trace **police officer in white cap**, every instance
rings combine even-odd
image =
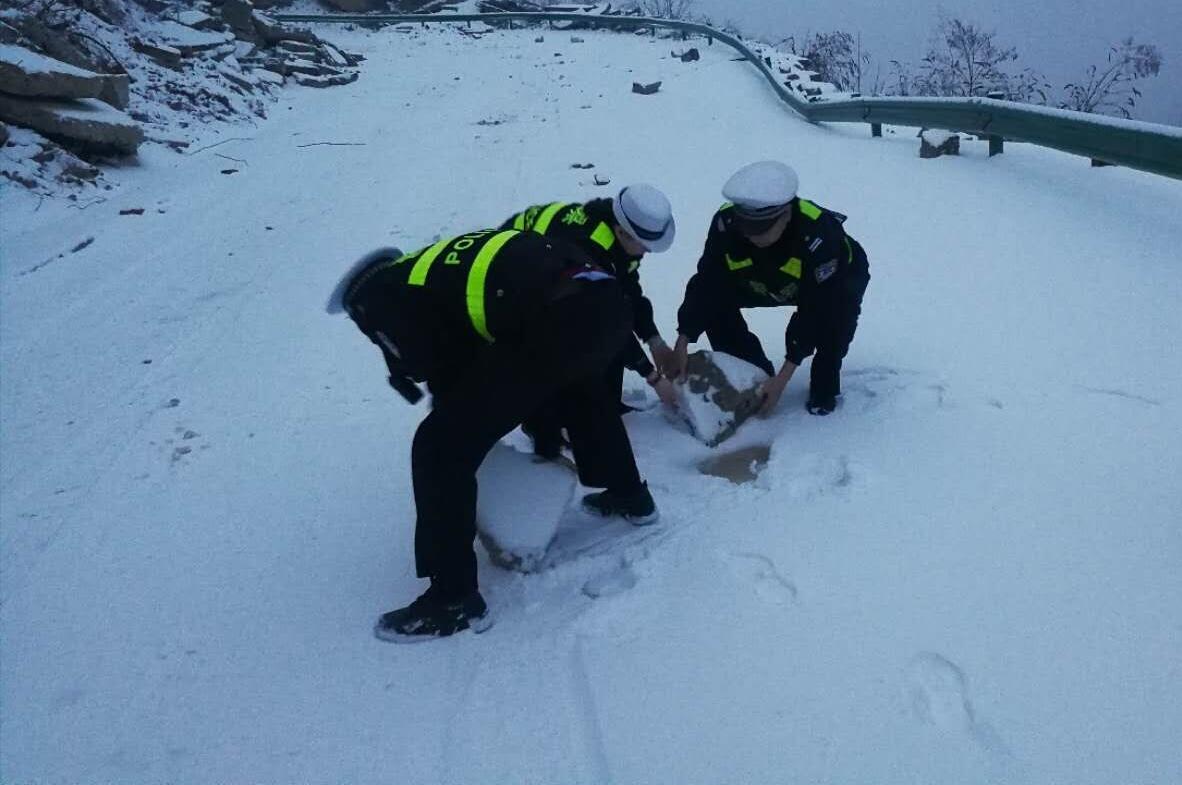
[[[625,186],[614,198],[599,198],[584,203],[560,202],[534,205],[512,216],[503,223],[501,228],[530,231],[572,244],[587,254],[591,261],[613,274],[620,282],[631,304],[634,338],[608,370],[607,381],[616,396],[620,396],[625,366],[644,377],[664,403],[673,404],[675,396],[671,383],[657,371],[639,343],[646,344],[658,364],[668,364],[672,351],[661,336],[655,324],[652,305],[643,292],[639,276],[640,263],[647,252],[659,253],[668,250],[675,238],[676,227],[669,200],[659,189],[643,182]],[[526,429],[534,439],[536,452],[554,458],[560,447],[559,425],[554,412],[543,410],[526,422]]]
[[[741,168],[724,184],[723,195],[729,201],[716,213],[695,275],[690,279],[678,315],[679,333],[671,358],[661,369],[674,380],[684,374],[688,345],[705,332],[713,349],[739,357],[764,369],[771,378],[762,386],[765,397],[761,414],[773,411],[797,367],[814,351],[807,408],[811,414],[826,415],[834,411],[840,391],[840,367],[855,333],[864,293],[870,278],[867,257],[860,244],[843,230],[844,216],[797,196],[798,176],[790,166],[776,161],[760,161]],[[777,371],[741,315],[742,308],[796,306],[785,332],[785,361]]]

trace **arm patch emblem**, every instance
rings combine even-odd
[[[830,278],[837,272],[838,263],[835,259],[818,266],[815,270],[815,276],[817,283],[822,283]]]

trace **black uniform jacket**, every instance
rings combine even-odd
[[[786,358],[796,365],[813,352],[818,340],[819,317],[828,309],[842,308],[852,301],[857,303],[869,279],[868,262],[859,244],[845,233],[842,224],[846,217],[803,199],[793,200],[792,216],[782,237],[768,248],[758,248],[733,228],[733,205],[724,205],[714,216],[696,274],[690,280],[678,316],[679,332],[694,342],[709,328],[717,311],[755,307],[797,306],[785,333]]]
[[[531,206],[507,219],[500,228],[526,230],[571,243],[587,254],[593,262],[614,275],[620,283],[632,309],[634,335],[643,342],[657,335],[651,302],[643,295],[639,275],[640,259],[627,253],[616,238],[611,228],[615,221],[610,199],[597,199],[584,203],[557,202]],[[654,369],[642,347],[632,341],[625,352],[625,365],[643,376],[649,376]]]
[[[351,314],[363,331],[374,337],[379,331],[393,342],[399,358],[417,381],[439,379],[465,365],[479,348],[497,341],[513,341],[532,328],[572,273],[586,268],[587,256],[569,244],[549,240],[533,233],[488,229],[448,238],[404,256],[377,262],[354,279],[347,297],[351,302]]]

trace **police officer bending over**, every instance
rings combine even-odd
[[[414,402],[421,394],[416,382],[427,382],[434,407],[417,428],[412,447],[412,472],[416,507],[415,556],[418,576],[431,579],[429,588],[411,604],[382,615],[374,629],[379,638],[396,641],[448,635],[471,627],[480,632],[492,624],[486,604],[479,592],[475,551],[476,471],[491,448],[545,400],[555,397],[561,402],[582,484],[609,489],[583,499],[589,509],[604,512],[603,497],[633,500],[627,516],[636,525],[654,522],[658,514],[640,475],[614,399],[608,392],[603,373],[627,341],[631,327],[628,305],[617,279],[586,261],[577,250],[528,232],[484,230],[445,240],[406,256],[393,249],[372,253],[349,274],[333,300],[383,352],[393,386]],[[488,488],[485,492],[508,493],[516,489]]]
[[[839,370],[856,330],[862,299],[870,278],[867,258],[860,244],[844,232],[844,216],[797,196],[797,173],[785,163],[766,161],[747,165],[734,174],[722,189],[727,202],[715,215],[696,274],[690,279],[678,314],[679,334],[666,373],[674,379],[684,374],[688,345],[705,332],[713,349],[734,355],[762,368],[771,378],[762,386],[765,397],[761,413],[766,415],[774,409],[799,364],[814,351],[807,408],[811,414],[826,415],[834,411],[840,391]],[[785,331],[786,358],[778,373],[741,315],[742,308],[796,306]]]
[[[507,219],[501,228],[528,231],[571,243],[587,254],[592,262],[612,273],[620,282],[629,301],[635,338],[647,344],[655,359],[667,363],[672,351],[661,337],[654,322],[652,305],[641,289],[639,267],[646,252],[661,253],[673,244],[676,229],[669,201],[661,191],[650,185],[638,183],[623,188],[615,198],[601,198],[582,203],[556,202],[531,206]],[[667,405],[675,402],[675,394],[670,382],[657,372],[637,340],[631,340],[607,369],[607,382],[619,397],[621,393],[625,366],[642,376]],[[552,407],[544,407],[527,420],[525,429],[533,439],[537,454],[552,458],[560,452],[560,426]]]

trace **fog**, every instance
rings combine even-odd
[[[1043,73],[1052,86],[1051,101],[1059,98],[1064,83],[1084,78],[1087,66],[1104,63],[1110,46],[1131,34],[1138,42],[1155,44],[1162,52],[1163,66],[1158,76],[1136,83],[1143,95],[1132,115],[1139,119],[1182,125],[1182,3],[1178,0],[1124,0],[1117,4],[1096,0],[1049,0],[1039,3],[1023,3],[1012,0],[954,0],[885,4],[877,0],[793,0],[694,0],[694,11],[709,16],[716,23],[732,22],[748,36],[803,39],[808,33],[843,30],[861,37],[862,49],[873,58],[863,89],[868,89],[877,67],[886,81],[891,58],[916,64],[923,56],[941,11],[997,32],[997,44],[1018,48],[1018,65]]]

